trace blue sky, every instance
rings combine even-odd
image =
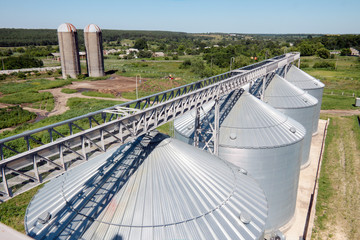
[[[194,33],[216,32],[233,33],[312,33],[335,34],[360,33],[360,0],[300,0],[294,1],[286,0],[224,0],[220,1],[208,0],[140,0],[125,1],[121,0],[105,0],[101,1],[89,0],[63,0],[59,1],[49,0],[0,0],[0,28],[47,28],[56,29],[62,22],[70,22],[80,30],[90,23],[95,23],[103,29],[148,30],[155,30],[178,31]]]

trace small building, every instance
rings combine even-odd
[[[163,52],[154,52],[153,55],[153,57],[165,57],[165,53]]]
[[[354,48],[350,48],[351,54],[351,56],[360,56],[360,54],[358,50]]]
[[[130,48],[126,50],[126,53],[127,55],[133,53],[138,53],[139,51],[139,50],[134,48]]]

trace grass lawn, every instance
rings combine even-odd
[[[360,177],[358,173],[360,170],[360,128],[358,120],[358,116],[348,116],[322,115],[321,118],[330,118],[330,124],[329,124],[319,182],[319,190],[317,199],[315,225],[313,229],[312,239],[359,239],[360,235],[360,197],[360,189],[359,185]]]
[[[317,78],[322,81],[325,85],[323,100],[322,105],[322,109],[354,109],[355,97],[360,97],[360,62],[358,57],[335,56],[337,57],[334,59],[330,59],[324,60],[317,57],[302,57],[300,62],[304,62],[310,66],[306,68],[302,68],[302,70]],[[321,62],[322,61],[327,61],[336,63],[336,70],[328,69],[315,69],[311,67],[317,62]]]

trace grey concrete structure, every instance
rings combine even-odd
[[[318,119],[319,121],[321,107],[323,92],[325,85],[317,79],[306,73],[293,65],[286,74],[285,79],[287,80],[296,86],[304,90],[318,100],[318,105],[317,105],[313,128],[313,134],[317,134],[318,124]]]
[[[102,43],[102,32],[100,28],[96,25],[94,24],[88,24],[84,29],[84,36],[86,52],[87,66],[88,75],[91,77],[100,77],[105,75],[104,70],[103,50]]]
[[[72,24],[68,23],[64,23],[59,26],[58,31],[58,37],[60,52],[61,63],[62,69],[62,74],[63,78],[67,78],[69,76],[72,78],[77,78],[78,75],[81,74],[80,62],[78,44],[77,30]]]
[[[35,195],[28,207],[25,219],[26,232],[36,239],[163,239],[263,239],[268,206],[264,192],[256,181],[239,168],[209,153],[161,134],[151,133],[132,142],[111,150],[49,182]]]
[[[307,93],[303,90],[295,86],[278,75],[275,75],[267,87],[264,96],[264,102],[268,103],[273,107],[292,118],[300,123],[304,126],[306,130],[306,134],[304,140],[302,149],[301,166],[303,169],[309,165],[309,156],[311,144],[313,128],[318,101],[316,98]]]

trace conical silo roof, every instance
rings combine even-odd
[[[194,132],[196,112],[195,110],[192,110],[187,113],[179,117],[174,120],[174,126],[176,133],[181,135],[181,137],[187,138],[191,137]],[[214,101],[210,101],[210,102],[203,105],[203,110],[200,111],[200,122],[204,117],[211,109],[214,105]]]
[[[309,162],[309,156],[311,144],[314,121],[316,117],[316,111],[318,100],[314,97],[294,85],[278,75],[275,75],[271,81],[266,89],[264,96],[264,101],[273,107],[292,118],[304,126],[306,130],[306,134],[304,140],[302,151],[302,158],[301,162],[303,167],[307,166]]]
[[[325,85],[321,82],[315,78],[301,70],[293,65],[292,65],[288,72],[287,73],[285,79],[287,80],[296,86],[306,91],[318,100],[318,103],[315,115],[314,114],[313,129],[312,131],[314,135],[317,131],[318,127],[318,119],[319,121],[321,107],[323,92]]]
[[[267,233],[274,231],[288,223],[293,217],[295,212],[297,192],[301,160],[301,151],[306,131],[301,124],[250,94],[245,91],[233,107],[228,115],[220,126],[219,143],[219,157],[247,170],[251,176],[258,180],[266,195],[269,207],[268,217],[265,228]]]
[[[318,100],[314,97],[307,93],[303,90],[297,87],[280,76],[276,74],[266,89],[264,96],[264,101],[274,107],[279,108],[288,109],[312,107],[318,104]]]
[[[312,76],[303,71],[296,67],[297,66],[292,65],[286,75],[285,79],[289,81],[295,85],[296,86],[304,90],[313,89],[324,88],[325,85],[321,82]]]
[[[65,231],[59,234],[63,237],[70,236],[85,239],[224,239],[262,239],[267,215],[267,203],[264,193],[256,181],[244,174],[239,168],[208,153],[174,139],[164,137],[158,133],[156,136],[145,137],[134,146],[130,145],[127,151],[118,151],[118,167],[109,173],[102,171],[103,179],[108,175],[113,176],[112,181],[92,185],[100,194],[94,193],[88,189],[84,192],[92,193],[92,197],[85,195],[80,187],[78,192],[67,186],[73,184],[73,180],[80,179],[85,175],[96,175],[100,172],[90,173],[90,171],[83,172],[81,176],[68,173],[71,183],[61,178],[56,179],[62,191],[67,191],[63,195],[73,192],[74,196],[81,196],[78,202],[70,199],[65,207],[73,208],[79,214],[73,216],[73,220],[68,222],[66,226],[56,225]],[[55,184],[51,184],[51,189],[46,186],[40,192],[50,201]],[[116,178],[118,169],[130,171]],[[101,209],[97,207],[88,207],[95,202],[105,208]],[[101,200],[101,196],[107,196],[104,190],[109,189],[108,197]],[[90,216],[91,211],[99,213]],[[79,210],[76,206],[85,205]],[[76,224],[80,224],[78,231]],[[81,199],[88,201],[83,203]],[[134,164],[137,160],[141,161]],[[31,214],[28,210],[27,215]]]
[[[278,111],[269,105],[265,103],[248,93],[244,92],[225,119],[220,128],[219,145],[237,148],[266,148],[279,147],[293,144],[302,140],[305,134],[305,130],[303,126],[294,120]]]

